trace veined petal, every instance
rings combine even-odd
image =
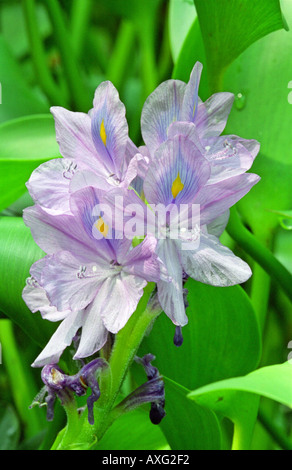
[[[256,155],[259,150],[259,143],[251,139],[250,141],[233,135],[229,135],[204,140],[205,148],[206,152],[205,155],[211,165],[211,175],[208,184],[213,184],[217,182],[243,173],[250,169]]]
[[[232,93],[224,92],[213,94],[206,102],[198,104],[198,110],[195,122],[200,138],[206,138],[218,136],[222,133],[226,125],[227,120],[234,100],[234,96]]]
[[[53,213],[70,213],[69,198],[69,189],[71,180],[78,167],[76,160],[65,158],[58,158],[41,164],[38,168],[33,171],[29,180],[26,184],[30,194],[34,200],[36,204],[40,204],[43,208],[47,209]]]
[[[120,180],[123,173],[126,162],[125,154],[128,143],[128,126],[125,115],[125,107],[119,98],[118,92],[111,82],[105,81],[99,85],[95,92],[94,101],[94,107],[90,114],[92,119],[91,126],[92,136],[96,150],[100,158],[111,173],[115,173]]]
[[[104,301],[102,306],[101,313],[102,319],[106,329],[115,334],[122,328],[124,327],[130,317],[135,311],[139,301],[143,294],[143,290],[147,283],[148,282],[140,277],[128,274],[122,271],[114,277],[106,279],[102,285],[99,294],[103,296]]]
[[[163,310],[175,325],[182,326],[186,325],[188,321],[185,311],[185,307],[184,303],[183,294],[182,268],[175,241],[173,240],[167,239],[158,241],[158,246],[157,253],[159,257],[165,264],[168,274],[171,278],[171,282],[160,281],[157,283],[158,291],[158,298]]]
[[[200,79],[202,71],[202,64],[197,61],[191,73],[190,78],[185,90],[182,108],[181,119],[183,121],[194,122],[197,114],[199,101],[198,94]]]
[[[215,219],[209,224],[207,226],[207,230],[209,234],[214,235],[218,237],[220,237],[224,231],[227,225],[229,220],[230,212],[229,210],[225,211],[222,215]]]
[[[182,135],[177,135],[172,139],[168,140],[160,146],[155,155],[155,159],[150,163],[144,184],[144,191],[147,201],[151,204],[162,204],[167,205],[172,203],[179,204],[187,203],[193,200],[200,189],[207,181],[210,175],[210,165],[197,148],[189,139]]]
[[[139,244],[135,247],[130,250],[126,258],[123,262],[123,270],[129,274],[135,275],[147,280],[149,282],[156,282],[162,279],[168,282],[169,278],[165,267],[162,262],[155,253],[155,251],[157,244],[157,240],[152,235],[147,235],[145,239]]]
[[[72,215],[65,214],[59,215],[53,215],[44,210],[38,205],[24,209],[23,218],[26,225],[31,229],[32,235],[35,241],[45,253],[52,254],[70,248],[75,254],[85,260],[92,259],[96,251],[96,246],[97,240],[91,240],[87,235],[82,225],[78,219]]]
[[[248,280],[252,273],[248,265],[242,260],[234,255],[231,250],[221,244],[215,236],[209,235],[207,236],[202,234],[200,240],[200,247],[196,250],[181,250],[180,255],[183,267],[187,274],[194,279],[203,283],[211,285],[224,287],[239,284]]]
[[[152,157],[153,157],[155,151],[167,138],[168,128],[172,122],[180,120],[180,116],[186,85],[184,82],[177,80],[168,80],[159,85],[154,91],[146,100],[142,111],[141,120],[141,130],[144,141],[149,150]]]
[[[101,311],[102,305],[104,300],[103,293],[100,286],[97,294],[95,298],[91,304],[87,307],[83,314],[83,319],[81,336],[79,344],[74,359],[78,359],[90,356],[102,348],[107,340],[108,332],[105,327],[102,321],[101,316]]]
[[[83,309],[87,307],[95,297],[97,292],[99,283],[109,276],[111,271],[110,266],[101,261],[101,259],[96,258],[93,262],[84,264],[84,265],[69,252],[63,251],[47,258],[46,265],[42,273],[42,284],[52,305],[53,305],[60,311],[68,309],[74,311]]]
[[[244,173],[244,174],[232,177],[214,184],[203,186],[193,201],[194,204],[200,204],[200,216],[202,225],[211,223],[211,222],[222,214],[240,200],[243,196],[247,194],[252,187],[260,180],[260,176],[250,173]]]
[[[55,120],[56,138],[59,145],[61,154],[63,157],[79,161],[90,166],[96,165],[97,157],[96,151],[91,134],[91,120],[89,115],[81,112],[72,112],[60,107],[51,107],[50,110],[53,115]]]
[[[83,320],[83,312],[71,312],[62,322],[57,329],[43,350],[38,357],[37,357],[32,365],[34,367],[42,367],[47,364],[57,364],[62,354],[66,347],[70,345],[79,328],[82,326]]]
[[[22,297],[29,309],[34,313],[39,311],[44,319],[51,321],[59,321],[64,319],[67,315],[71,313],[70,310],[67,310],[59,312],[54,306],[51,306],[45,290],[41,287],[33,282],[33,281],[30,277],[27,281],[27,284],[24,288],[22,292]]]

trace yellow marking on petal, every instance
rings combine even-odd
[[[106,142],[107,138],[104,122],[104,120],[102,120],[100,127],[100,136],[104,145],[106,146]]]
[[[171,190],[173,198],[175,199],[179,193],[183,190],[184,186],[184,185],[181,181],[179,173],[178,173],[176,178],[173,182]]]
[[[95,225],[96,227],[103,236],[106,237],[109,230],[109,226],[105,223],[103,219],[100,217]]]

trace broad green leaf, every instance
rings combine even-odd
[[[191,71],[197,61],[201,62],[203,65],[203,70],[200,82],[199,95],[201,99],[205,101],[210,95],[209,86],[206,63],[206,57],[201,33],[198,18],[196,18],[193,23],[183,43],[172,73],[172,78],[181,80],[185,82],[189,81]]]
[[[39,115],[37,116],[28,116],[23,118],[19,118],[0,125],[0,185],[2,190],[0,197],[0,210],[6,208],[22,195],[26,190],[25,183],[29,178],[32,171],[42,163],[50,159],[60,156],[55,133],[54,121],[52,115]]]
[[[172,450],[219,450],[221,446],[221,432],[219,422],[215,413],[211,410],[205,407],[196,404],[187,399],[188,390],[166,377],[164,378],[165,386],[166,402],[165,406],[166,414],[160,425],[170,445]]]
[[[169,9],[169,30],[170,44],[172,55],[174,62],[176,62],[184,41],[196,17],[196,10],[194,5],[193,0],[170,0]]]
[[[1,75],[0,77],[2,101],[0,98],[0,122],[2,122],[29,114],[48,113],[49,107],[46,101],[39,98],[26,83],[18,64],[15,60],[7,44],[0,34],[0,65]]]
[[[20,438],[21,431],[20,426],[19,419],[13,407],[9,404],[5,404],[4,402],[0,402],[0,433],[1,437],[0,442],[0,451],[7,450],[16,450],[18,442]]]
[[[235,93],[236,100],[227,123],[226,134],[238,134],[243,137],[257,139],[261,145],[261,149],[251,170],[261,176],[261,181],[239,202],[238,207],[241,213],[251,228],[257,235],[266,234],[278,227],[278,216],[271,210],[291,210],[292,191],[291,182],[292,174],[291,151],[291,126],[290,126],[292,107],[288,100],[289,89],[288,85],[291,80],[291,68],[292,32],[277,31],[262,39],[251,46],[227,69],[224,78],[223,89]],[[292,2],[285,0],[281,4],[290,27],[292,26]]]
[[[259,360],[261,347],[258,326],[254,311],[247,295],[240,286],[222,288],[206,285],[189,279],[184,286],[188,289],[188,304],[187,312],[189,323],[182,329],[184,340],[182,346],[178,348],[174,346],[173,341],[175,327],[167,316],[163,314],[157,319],[149,336],[144,339],[139,355],[151,352],[156,356],[155,366],[159,368],[159,372],[187,388],[192,389],[222,379],[242,375],[254,370]]]
[[[292,364],[288,362],[284,363],[265,367],[256,370],[244,376],[233,378],[206,385],[191,392],[188,397],[197,402],[214,408],[216,402],[224,401],[224,393],[231,391],[247,392],[265,397],[276,401],[292,409]]]
[[[148,450],[169,449],[169,446],[159,426],[156,426],[151,423],[148,413],[141,410],[136,410],[125,414],[117,419],[109,429],[99,443],[94,448],[94,450]]]
[[[7,2],[1,6],[1,16],[0,20],[1,24],[1,29],[4,37],[15,57],[22,57],[29,52],[29,43],[27,33],[27,29],[23,12],[23,7],[21,3]],[[40,4],[36,4],[36,13],[38,22],[39,32],[42,38],[47,37],[51,31],[51,26],[44,5]],[[15,24],[17,24],[17,28],[15,28]]]
[[[251,443],[254,425],[256,420],[259,401],[260,397],[263,396],[281,403],[291,408],[292,406],[292,365],[288,362],[283,364],[265,367],[257,370],[243,377],[233,378],[207,385],[191,392],[188,396],[197,403],[208,407],[232,420],[235,426],[234,431],[233,448],[248,450]]]
[[[176,392],[178,387],[190,390],[215,381],[244,374],[254,370],[258,363],[261,349],[258,325],[254,312],[248,297],[241,287],[237,286],[226,288],[221,288],[205,285],[189,279],[184,286],[188,289],[188,304],[187,313],[189,320],[189,324],[183,328],[184,341],[181,347],[174,347],[173,340],[175,327],[165,314],[161,314],[156,321],[150,334],[145,338],[139,351],[139,356],[150,352],[155,355],[157,359],[153,363],[164,377],[176,383]],[[186,420],[187,415],[194,413],[193,421],[198,421],[197,429],[210,429],[210,420],[209,411],[198,409],[190,410],[184,401],[182,393],[175,394],[167,379],[166,384],[166,398],[168,418],[161,425],[164,432],[172,448],[179,449],[182,444],[183,435],[175,432],[179,419]],[[200,448],[202,441],[200,435],[196,432],[193,438],[193,448]]]
[[[246,49],[257,40],[274,31],[284,27],[279,0],[219,0],[194,0],[197,12],[205,47],[209,72],[209,79],[214,92],[218,86],[222,73],[226,67],[230,64]]]
[[[5,313],[8,317],[21,327],[26,334],[37,344],[43,347],[46,343],[57,325],[42,319],[39,313],[32,313],[27,307],[22,298],[22,291],[25,285],[26,279],[29,275],[30,268],[33,263],[45,255],[36,244],[32,238],[30,231],[24,224],[22,218],[16,217],[0,217],[0,270],[1,274],[0,297],[0,310]]]

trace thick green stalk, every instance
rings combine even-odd
[[[276,444],[277,444],[282,448],[280,449],[288,450],[292,450],[292,442],[282,431],[270,418],[261,408],[258,415],[258,420],[270,435],[272,437]]]
[[[39,84],[46,95],[52,104],[63,106],[66,106],[67,103],[65,98],[52,78],[48,65],[42,41],[39,31],[35,7],[35,0],[23,0],[23,9],[26,22],[28,36],[30,44],[30,48],[34,67]]]
[[[133,24],[131,22],[124,20],[121,24],[116,38],[115,45],[110,57],[108,65],[107,74],[107,79],[113,83],[117,89],[121,88],[126,71],[129,64],[129,60],[133,52],[133,47],[135,36],[135,32]]]
[[[82,53],[87,31],[93,4],[92,0],[75,0],[72,3],[71,31],[71,41],[72,45],[76,58],[80,57]]]
[[[145,290],[144,294],[139,303],[136,311],[128,321],[124,328],[117,334],[111,356],[109,360],[109,367],[100,377],[99,382],[101,393],[100,398],[96,404],[94,412],[95,424],[91,426],[87,420],[87,412],[83,413],[77,422],[75,422],[73,428],[68,422],[67,429],[62,435],[62,439],[55,443],[54,448],[59,450],[68,449],[84,449],[92,447],[96,442],[100,440],[115,418],[116,414],[112,412],[125,377],[144,336],[152,325],[154,321],[161,312],[161,308],[156,302],[152,301],[148,302],[154,285],[149,285]]]
[[[256,237],[243,225],[235,208],[233,207],[230,212],[230,219],[227,227],[227,231],[232,238],[237,242],[239,246],[257,262],[273,279],[277,281],[292,303],[292,276],[288,270],[279,262],[270,250],[260,243]]]
[[[30,365],[26,369],[21,354],[14,337],[13,325],[11,321],[6,319],[0,319],[0,342],[2,353],[3,364],[7,372],[14,400],[15,406],[19,415],[25,426],[25,431],[26,437],[32,437],[42,430],[45,422],[43,415],[39,413],[39,410],[33,409],[30,410],[29,407],[38,391],[31,375]]]
[[[88,111],[92,105],[91,100],[80,76],[80,70],[71,44],[70,35],[65,23],[62,10],[58,1],[56,0],[49,0],[46,4],[53,27],[54,31],[54,36],[58,44],[61,56],[65,74],[73,102],[80,111]]]

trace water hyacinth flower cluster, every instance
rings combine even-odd
[[[187,322],[184,282],[187,277],[215,286],[229,286],[245,282],[252,275],[249,266],[219,242],[219,238],[228,222],[229,208],[242,198],[260,178],[256,175],[248,172],[259,150],[259,142],[232,135],[222,135],[233,103],[233,95],[229,93],[216,93],[203,103],[198,95],[202,65],[196,62],[187,84],[177,80],[169,80],[161,84],[147,99],[143,107],[141,119],[142,146],[136,147],[129,137],[125,109],[113,84],[109,82],[102,82],[96,90],[92,109],[86,114],[57,107],[50,108],[55,120],[57,139],[62,157],[44,163],[33,172],[27,186],[36,205],[24,210],[24,220],[37,243],[47,255],[32,266],[22,297],[33,312],[40,311],[44,319],[61,322],[47,345],[33,363],[35,367],[55,367],[63,352],[78,334],[78,344],[73,360],[83,360],[97,354],[125,326],[136,309],[148,282],[156,283],[159,306],[176,326],[174,343],[180,345],[182,341],[181,329]],[[153,405],[154,412],[161,408],[165,398],[161,392],[160,402]],[[150,357],[144,360],[145,370],[151,370]],[[165,217],[160,217],[158,208],[165,208]],[[137,235],[142,238],[139,244],[132,241]],[[162,381],[157,381],[158,396]],[[138,225],[139,231],[132,229]]]

